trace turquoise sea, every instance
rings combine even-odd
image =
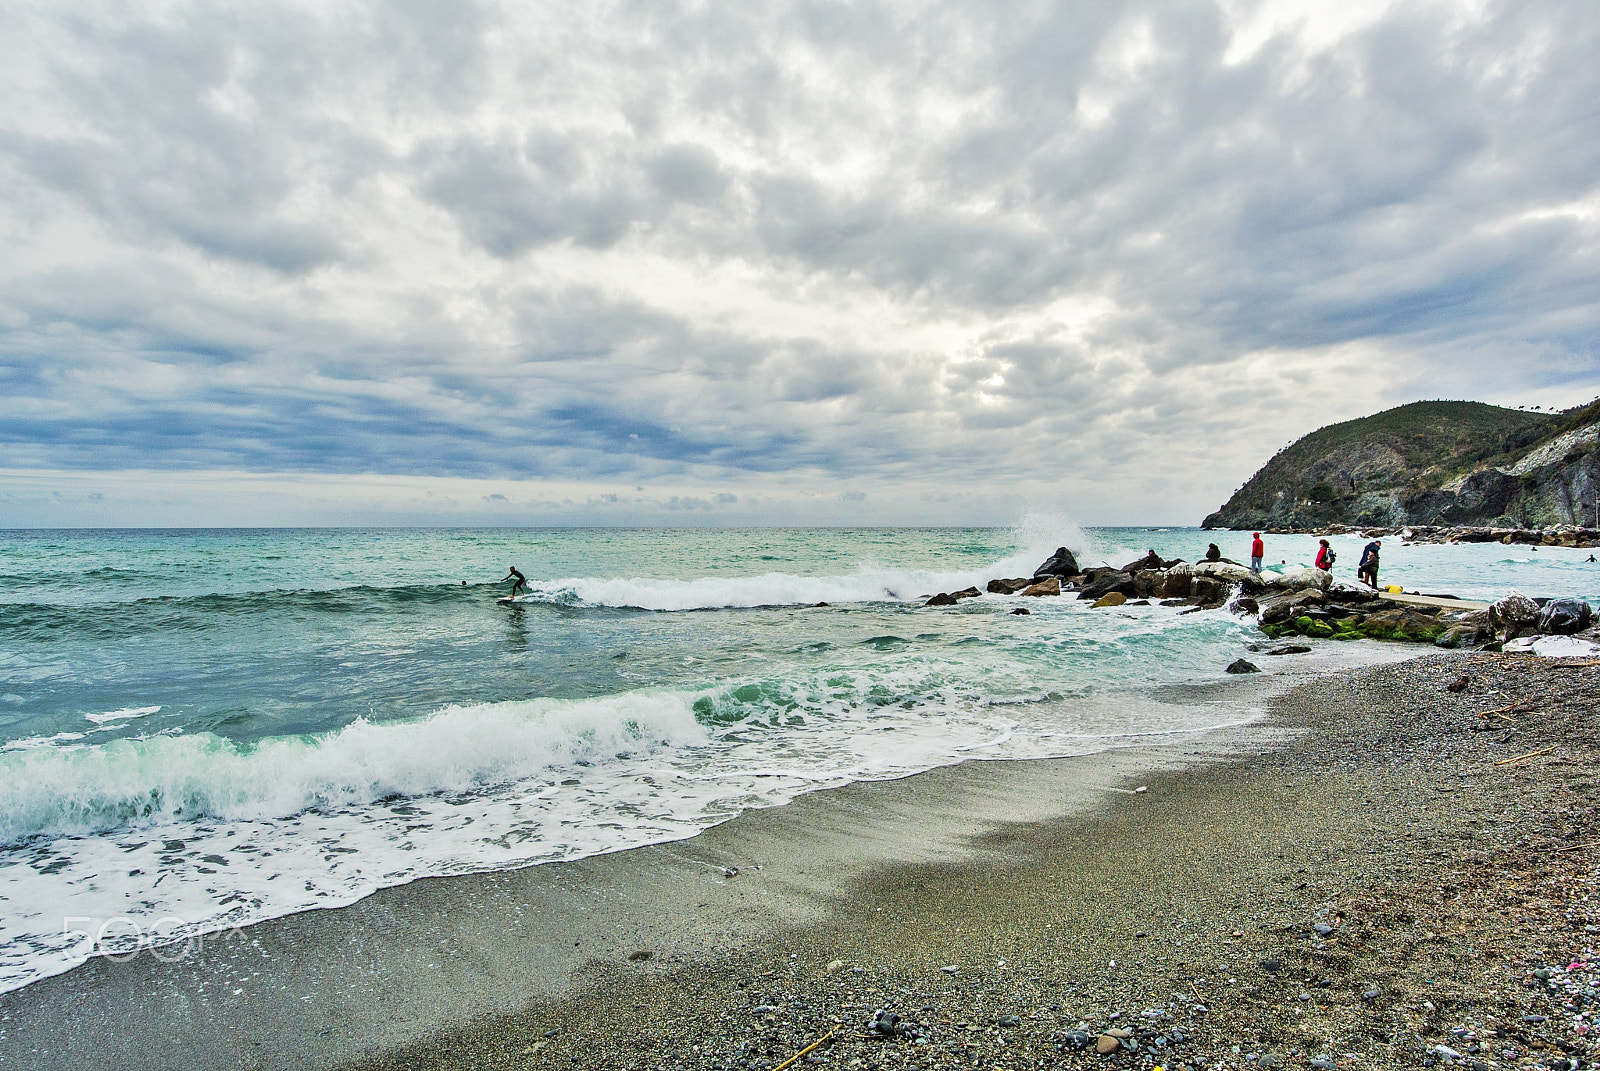
[[[298,910],[346,904],[378,888],[425,876],[524,865],[688,836],[745,808],[775,805],[813,788],[901,775],[967,759],[1060,756],[1135,745],[1250,717],[1237,703],[1178,701],[1179,685],[1212,683],[1258,634],[1247,617],[1153,607],[1094,610],[1078,600],[987,597],[946,609],[921,608],[919,597],[1030,572],[1063,542],[1086,564],[1123,564],[1150,549],[1195,560],[1214,539],[1229,557],[1244,558],[1249,534],[1134,528],[1084,530],[1044,518],[1016,529],[42,530],[0,532],[0,989],[14,988],[97,955],[179,947],[205,933]],[[1584,552],[1489,546],[1405,547],[1386,539],[1383,578],[1416,589],[1491,597],[1516,587],[1530,594],[1596,597],[1600,572]],[[1368,642],[1322,645],[1311,663],[1328,667],[1398,656]],[[1267,561],[1294,568],[1312,559],[1314,538],[1272,537]],[[513,604],[501,603],[508,565],[526,573],[534,590]],[[1338,539],[1340,578],[1351,580],[1362,540]]]

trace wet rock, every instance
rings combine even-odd
[[[1092,603],[1092,607],[1100,607],[1117,606],[1125,604],[1128,600],[1126,596],[1122,593],[1113,591],[1101,596]]]
[[[1232,674],[1246,674],[1260,672],[1259,668],[1247,660],[1240,658],[1227,666],[1225,672]]]
[[[1553,600],[1544,607],[1538,618],[1538,628],[1540,632],[1558,635],[1572,635],[1588,627],[1592,619],[1592,609],[1585,600],[1565,598]]]
[[[980,597],[983,593],[979,591],[976,587],[970,587],[966,589],[952,593],[952,597],[958,600],[967,598]]]
[[[1308,653],[1313,649],[1310,646],[1302,644],[1288,644],[1267,650],[1266,654],[1270,656],[1281,656]]]
[[[1011,595],[1024,590],[1033,584],[1034,580],[1027,578],[997,578],[989,581],[985,588],[989,593]]]
[[[1091,601],[1113,592],[1132,598],[1136,593],[1137,589],[1135,578],[1118,570],[1096,570],[1088,574],[1088,580],[1079,588],[1079,600]]]
[[[1036,597],[1043,596],[1059,596],[1061,592],[1061,584],[1059,578],[1052,577],[1034,584],[1019,593],[1024,596]]]
[[[1025,607],[1018,607],[1011,610],[1010,613],[1014,615],[1031,615],[1031,610]]]
[[[1495,603],[1492,608],[1495,618],[1512,633],[1518,629],[1532,626],[1538,620],[1540,609],[1537,603],[1519,592],[1513,591]]]
[[[1235,613],[1246,614],[1255,614],[1259,612],[1259,604],[1255,598],[1247,596],[1241,596],[1234,602],[1233,609]]]
[[[1328,571],[1311,568],[1289,571],[1279,576],[1273,577],[1268,581],[1273,588],[1284,591],[1297,591],[1311,589],[1325,591],[1332,585],[1332,576]]]
[[[1280,595],[1263,600],[1260,604],[1260,619],[1262,624],[1274,624],[1289,620],[1300,615],[1310,608],[1323,606],[1328,599],[1321,590],[1309,589],[1303,591]]]
[[[1057,549],[1055,553],[1035,570],[1033,575],[1036,580],[1046,576],[1052,576],[1060,578],[1076,575],[1081,571],[1073,554],[1067,547],[1063,546]]]
[[[1206,561],[1195,564],[1192,568],[1192,574],[1197,578],[1202,577],[1216,579],[1232,584],[1253,583],[1258,581],[1258,575],[1247,567],[1223,561]]]
[[[1282,968],[1282,962],[1276,959],[1265,959],[1258,962],[1258,966],[1264,971],[1268,973],[1278,973]]]
[[[953,595],[946,593],[940,593],[932,596],[923,604],[926,606],[932,607],[951,606],[956,605],[958,601]]]

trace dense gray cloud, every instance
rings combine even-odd
[[[610,503],[760,521],[776,486],[829,504],[828,519],[896,520],[890,487],[924,488],[921,520],[1000,521],[1008,499],[1045,492],[1087,520],[1194,520],[1295,434],[1419,396],[1573,404],[1597,393],[1600,276],[1600,10],[1585,2],[1333,5],[1215,0],[948,5],[805,3],[608,3],[567,10],[492,3],[9,5],[0,18],[0,467],[19,474],[129,470],[414,478],[581,486],[598,520]],[[512,505],[518,496],[472,483],[472,509]]]

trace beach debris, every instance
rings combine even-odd
[[[1252,663],[1245,659],[1241,658],[1226,666],[1225,672],[1232,674],[1247,674],[1260,672],[1259,668]]]
[[[834,959],[824,966],[824,973],[829,974],[833,974],[843,969],[844,965],[843,961],[838,959]]]
[[[1509,758],[1495,761],[1494,765],[1498,766],[1512,764],[1526,759],[1543,755],[1555,750],[1556,744],[1548,747]]]
[[[772,1071],[782,1071],[830,1040],[838,1031],[841,1027],[835,1026],[819,1039],[776,1066]]]
[[[1447,689],[1453,693],[1459,693],[1465,690],[1470,682],[1469,676],[1465,674],[1461,674],[1456,677],[1447,684]]]
[[[945,965],[940,968],[941,971],[950,975],[954,975],[961,969],[956,965]]]

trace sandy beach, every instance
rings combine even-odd
[[[1600,920],[1594,691],[1600,667],[1498,655],[1432,655],[1315,679],[1268,700],[1269,684],[1252,680],[1171,699],[1271,709],[1266,720],[1160,746],[1057,761],[966,763],[909,778],[811,794],[783,807],[748,813],[687,841],[504,873],[432,879],[384,891],[345,909],[299,914],[219,937],[182,962],[101,960],[0,998],[0,1062],[13,1067],[502,1067],[775,1068],[825,1037],[799,1064],[891,1068],[1087,1066],[1417,1066],[1434,1061],[1563,1068],[1594,1056],[1592,966]]]

